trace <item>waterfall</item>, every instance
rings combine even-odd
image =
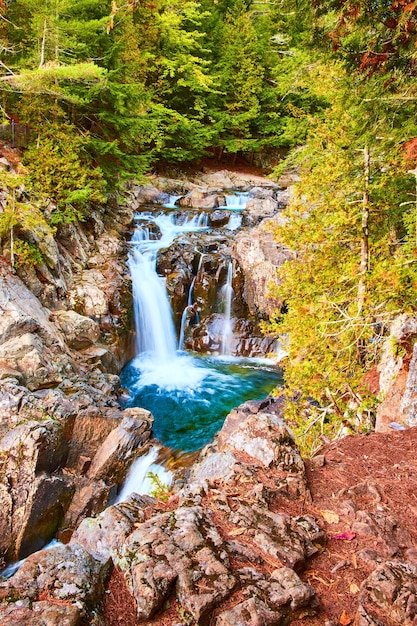
[[[241,227],[242,223],[242,215],[238,213],[232,213],[230,217],[227,225],[226,228],[230,230],[236,230]]]
[[[176,356],[177,346],[176,335],[170,303],[163,279],[156,273],[156,263],[159,250],[169,247],[177,235],[183,232],[194,232],[206,228],[207,220],[207,214],[202,213],[186,219],[183,224],[177,224],[173,214],[166,214],[154,215],[147,211],[136,216],[137,226],[131,241],[131,253],[129,257],[129,266],[131,274],[134,305],[134,313],[136,333],[136,349],[138,354],[147,353],[162,363],[172,362]],[[151,221],[157,226],[161,234],[160,239],[156,239],[148,224]]]
[[[171,195],[169,196],[169,200],[166,204],[162,205],[166,208],[173,208],[173,209],[177,208],[177,204],[176,204],[179,199],[183,197],[182,195]]]
[[[194,277],[191,284],[189,291],[188,297],[187,306],[191,306],[193,303],[193,292],[196,279],[196,277]]]
[[[121,491],[116,502],[124,502],[133,492],[141,495],[150,494],[155,486],[149,474],[152,473],[158,477],[162,484],[169,486],[172,481],[172,473],[164,468],[162,465],[156,463],[158,457],[159,447],[153,446],[147,453],[134,461],[131,466]]]
[[[132,249],[129,259],[129,264],[132,280],[136,334],[136,348],[138,353],[148,352],[165,362],[175,358],[176,352],[176,336],[169,299],[163,282],[156,272],[156,266],[157,252],[164,244],[165,239],[163,230],[161,240],[150,240],[149,235],[149,229],[138,227],[135,231],[132,241]]]
[[[226,201],[226,205],[225,205],[228,210],[242,210],[245,208],[248,198],[249,193],[245,192],[240,193],[232,194],[225,196]]]
[[[231,321],[231,309],[234,293],[232,285],[233,269],[232,261],[230,261],[228,266],[227,279],[225,284],[221,289],[221,297],[224,304],[224,319],[222,333],[221,355],[230,355],[231,343],[233,335]]]

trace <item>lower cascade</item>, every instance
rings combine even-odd
[[[198,317],[198,303],[193,301],[193,292],[196,276],[200,276],[204,254],[199,249],[199,260],[195,276],[191,278],[188,292],[177,335],[171,305],[164,279],[157,271],[158,252],[168,248],[183,236],[203,234],[208,230],[207,214],[176,212],[171,202],[165,210],[143,211],[136,215],[134,233],[132,237],[129,264],[132,278],[137,355],[122,371],[122,384],[130,391],[127,406],[139,406],[150,410],[154,417],[154,435],[163,445],[186,452],[197,450],[207,443],[221,427],[226,416],[232,408],[249,399],[263,398],[280,382],[279,371],[272,361],[231,356],[232,327],[232,310],[234,294],[232,283],[233,265],[231,258],[227,261],[225,281],[219,284],[218,300],[219,349],[217,355],[203,356],[184,352],[185,334]],[[244,201],[233,196],[235,210],[244,208]]]

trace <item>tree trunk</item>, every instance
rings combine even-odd
[[[43,33],[41,45],[41,52],[40,59],[39,68],[43,67],[45,60],[45,51],[46,43],[47,23],[47,19],[45,16],[44,22]]]
[[[361,245],[360,270],[360,275],[358,287],[358,316],[360,316],[362,312],[364,304],[366,292],[366,275],[369,270],[369,194],[370,172],[370,156],[369,147],[364,147],[364,188],[362,208],[362,222]]]

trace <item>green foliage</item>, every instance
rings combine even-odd
[[[106,185],[101,172],[99,168],[92,168],[87,150],[88,142],[88,137],[79,135],[73,126],[60,124],[52,124],[43,131],[39,132],[37,145],[32,145],[25,154],[25,163],[28,168],[27,181],[30,189],[38,195],[50,199],[56,204],[56,208],[51,212],[50,224],[67,223],[85,218],[88,205],[92,202],[100,203],[106,200],[104,193]]]
[[[373,421],[370,415],[375,409],[375,402],[363,383],[364,374],[378,359],[381,342],[391,321],[399,312],[415,310],[416,258],[416,205],[409,198],[415,198],[415,182],[409,174],[404,156],[403,141],[417,132],[407,119],[407,113],[382,96],[380,81],[375,76],[366,83],[346,76],[342,67],[333,61],[331,72],[328,67],[314,69],[322,78],[317,84],[326,91],[329,104],[326,114],[311,121],[307,144],[289,157],[287,162],[299,168],[301,179],[287,214],[290,221],[276,230],[276,238],[297,254],[280,269],[281,283],[277,295],[286,305],[285,315],[277,311],[271,320],[269,331],[289,338],[289,356],[284,366],[290,404],[289,414],[305,444],[311,446],[318,436],[336,432],[350,411],[354,411],[356,428],[363,428]],[[298,405],[311,398],[327,413],[325,422],[313,414],[308,419]],[[361,250],[365,236],[363,221],[365,207],[369,214],[366,237],[368,262],[365,273],[361,263]],[[364,161],[365,148],[370,154],[370,176],[367,182]]]
[[[153,472],[149,471],[146,476],[150,481],[152,485],[152,488],[150,492],[150,495],[163,502],[165,502],[169,499],[170,493],[170,486],[162,482],[158,474]]]

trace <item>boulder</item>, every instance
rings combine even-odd
[[[41,597],[46,596],[51,603],[62,604],[69,606],[74,606],[81,610],[81,615],[86,615],[90,609],[96,606],[103,593],[105,581],[110,571],[110,564],[97,561],[80,546],[75,545],[57,545],[47,550],[37,552],[28,557],[17,572],[10,580],[0,584],[0,594],[6,599],[14,600],[18,598],[31,601],[37,601]]]
[[[212,211],[209,215],[209,225],[214,228],[219,228],[225,226],[229,223],[230,218],[233,213],[231,211],[221,210]]]
[[[387,623],[408,626],[415,626],[417,619],[417,566],[401,561],[387,561],[378,567],[374,571],[363,583],[360,598],[360,604],[357,617],[357,626],[366,626],[370,624],[383,624]],[[379,621],[382,617],[383,621]]]
[[[140,205],[145,204],[162,204],[166,203],[169,199],[169,195],[157,188],[151,184],[141,186],[136,186],[132,188],[132,190],[136,208]]]
[[[202,189],[194,189],[179,200],[179,205],[182,207],[201,209],[213,209],[217,207],[225,205],[225,198],[223,194],[215,193]]]
[[[64,311],[56,312],[53,318],[55,322],[64,334],[66,339],[66,343],[72,348],[79,350],[90,346],[98,340],[100,336],[100,327],[95,321],[70,310],[71,311]]]
[[[63,605],[51,604],[46,601],[40,601],[31,603],[27,602],[18,601],[13,603],[0,604],[0,623],[4,626],[81,626],[81,611],[76,605]]]

